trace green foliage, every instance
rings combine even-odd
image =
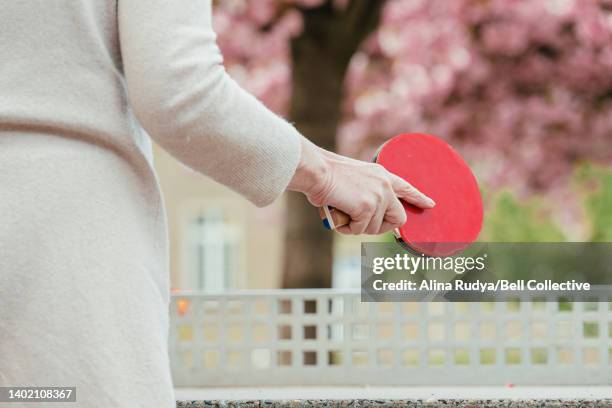
[[[577,188],[583,195],[584,205],[590,225],[590,233],[589,241],[612,242],[612,169],[592,164],[583,164],[577,170],[575,180],[576,180]]]
[[[480,240],[488,242],[555,242],[566,241],[562,231],[553,223],[549,214],[540,200],[534,198],[520,202],[511,192],[503,190],[502,191],[488,194],[488,207],[485,211],[485,218]]]

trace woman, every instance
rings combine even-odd
[[[340,232],[376,234],[399,226],[406,220],[398,196],[420,207],[431,207],[433,202],[402,180],[373,164],[351,160],[317,148],[227,77],[211,25],[211,0],[167,1],[159,0],[99,1],[32,1],[3,3],[0,19],[0,195],[0,386],[77,386],[77,405],[91,407],[174,407],[167,352],[168,302],[168,260],[165,215],[152,163],[150,137],[181,161],[238,192],[260,207],[273,202],[286,188],[304,193],[314,205],[330,204],[349,214],[353,221]]]

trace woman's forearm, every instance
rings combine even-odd
[[[259,206],[268,205],[285,190],[297,167],[300,155],[300,134],[293,126],[272,112],[229,77],[224,68],[211,21],[211,0],[185,0],[178,3],[164,0],[130,0],[119,2],[119,25],[121,49],[129,99],[135,113],[142,125],[155,141],[179,160],[194,169],[235,190]]]

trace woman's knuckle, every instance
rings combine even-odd
[[[405,189],[404,190],[405,195],[414,198],[418,197],[418,192],[414,187],[410,185],[406,185]]]
[[[371,212],[371,203],[369,199],[364,197],[357,203],[356,208],[356,217],[361,218],[370,212]]]
[[[369,163],[368,168],[372,176],[378,179],[386,178],[386,172],[385,168],[381,165],[377,163]]]
[[[395,226],[402,225],[407,221],[407,216],[402,206],[398,201],[397,205],[393,205],[390,209],[388,213],[386,214],[386,218],[388,222],[394,224]]]
[[[382,201],[384,199],[385,195],[385,191],[383,187],[384,186],[379,186],[379,187],[375,189],[372,193],[373,200],[371,200],[375,203],[378,203]]]
[[[398,223],[399,225],[403,225],[407,220],[407,216],[405,212],[400,210],[398,218]]]
[[[394,185],[391,179],[390,178],[385,176],[386,177],[382,177],[380,181],[381,186],[387,191],[395,191]]]
[[[370,214],[374,212],[376,208],[376,203],[374,199],[370,198],[371,199],[366,200],[364,204],[364,205],[366,212],[366,213]]]

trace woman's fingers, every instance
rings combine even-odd
[[[356,235],[360,235],[364,233],[369,223],[369,220],[362,220],[358,221],[355,221],[351,222],[348,226],[351,234]]]
[[[400,200],[395,195],[393,191],[388,191],[388,199],[379,201],[377,207],[372,215],[364,232],[371,235],[384,233],[400,227],[406,222],[406,214]],[[360,226],[353,226],[352,231],[356,231],[360,229]]]
[[[397,197],[394,196],[389,205],[385,214],[384,221],[387,223],[391,224],[394,228],[398,228],[405,224],[407,218],[406,213],[402,204]]]
[[[381,226],[380,229],[379,234],[380,234],[392,231],[399,227],[397,227],[395,224],[390,223],[386,221],[384,221]]]
[[[381,226],[385,217],[385,209],[384,204],[379,207],[370,220],[366,228],[365,233],[371,235],[375,235],[380,233]]]
[[[375,215],[378,210],[375,202],[370,202],[367,199],[361,206],[360,204],[359,210],[355,212],[349,225],[348,225],[351,234],[359,235],[365,232],[372,219]]]
[[[349,235],[352,234],[351,229],[349,225],[346,225],[336,228],[336,231],[340,233]]]
[[[435,206],[435,202],[417,189],[409,183],[395,174],[389,173],[391,178],[393,188],[397,196],[407,202],[421,208],[431,208]]]

